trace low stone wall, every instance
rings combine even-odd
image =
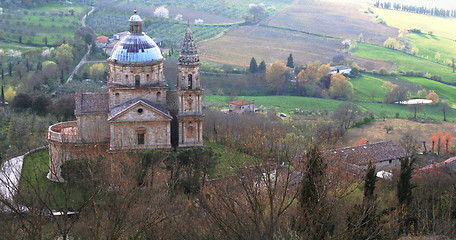
[[[48,132],[47,139],[51,141],[60,142],[65,142],[74,143],[78,141],[77,130],[77,126],[78,126],[76,121],[72,121],[70,122],[63,122],[52,125],[49,127]],[[73,133],[64,132],[65,129],[72,129],[70,128],[74,128]]]
[[[60,143],[49,141],[49,156],[50,160],[49,171],[47,178],[52,181],[59,182],[64,182],[61,171],[61,167],[64,162],[75,159],[93,159],[101,155],[107,154],[108,150],[108,143],[100,143],[80,144],[64,143]]]

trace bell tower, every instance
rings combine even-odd
[[[203,89],[201,88],[200,77],[200,64],[196,46],[190,26],[187,27],[178,63],[178,79],[176,87],[178,94],[178,102],[179,107],[177,116],[179,133],[179,141],[178,145],[180,148],[200,146],[204,146],[202,135],[202,126],[204,117],[202,113],[202,97]]]

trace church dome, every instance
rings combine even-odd
[[[142,63],[162,60],[163,58],[161,51],[155,42],[148,36],[142,31],[142,20],[139,15],[137,15],[135,9],[135,14],[130,17],[130,30],[129,34],[120,40],[116,45],[113,50],[111,55],[110,60],[119,62],[128,63]]]

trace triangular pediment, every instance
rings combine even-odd
[[[147,102],[142,100],[139,100],[128,104],[125,104],[113,109],[110,114],[108,120],[111,121],[133,121],[131,122],[138,121],[168,121],[172,119],[172,118],[166,110],[166,112],[158,108]]]

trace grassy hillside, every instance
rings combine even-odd
[[[438,52],[441,56],[439,62],[444,63],[452,62],[451,61],[452,58],[456,57],[456,42],[447,38],[437,37],[433,35],[423,34],[409,34],[408,38],[411,44],[419,49],[418,57],[419,56],[426,58],[426,57],[430,60],[435,61],[435,56]]]
[[[262,106],[266,108],[275,107],[278,112],[283,112],[289,114],[293,113],[295,109],[312,110],[318,109],[319,110],[323,110],[334,111],[341,102],[337,100],[314,98],[291,96],[238,96],[237,99],[255,100],[255,106],[258,107]],[[354,102],[366,111],[371,111],[378,117],[394,118],[397,116],[400,118],[408,118],[413,117],[413,113],[407,109],[407,106],[403,105],[366,102],[367,103],[359,102]],[[435,120],[439,121],[443,119],[443,115],[436,105],[426,105],[417,115],[417,119],[422,119]],[[204,99],[208,102],[214,102],[224,104],[228,108],[225,96],[206,95]],[[456,121],[456,110],[453,109],[447,113],[447,117],[448,121]]]
[[[382,87],[384,83],[384,80],[368,75],[359,78],[355,78],[351,80],[354,90],[355,100],[362,102],[382,102],[385,95],[385,91]]]
[[[410,82],[418,84],[429,90],[431,90],[435,92],[442,98],[442,97],[448,99],[450,103],[454,106],[456,106],[456,87],[454,86],[449,86],[441,83],[426,79],[413,77],[402,77],[400,78]]]
[[[411,13],[400,11],[389,10],[377,8],[370,8],[375,12],[373,13],[385,21],[387,25],[400,29],[419,29],[423,32],[428,33],[432,32],[435,35],[444,37],[452,39],[456,39],[456,35],[454,31],[456,27],[456,18],[450,18],[430,16],[421,14]]]
[[[417,57],[395,50],[383,47],[370,44],[363,43],[359,43],[352,53],[353,56],[370,59],[395,62],[397,64],[396,69],[402,71],[408,71],[423,72],[428,73],[432,75],[437,75],[441,76],[444,81],[452,82],[456,82],[456,74],[453,73],[451,68],[435,62]]]

